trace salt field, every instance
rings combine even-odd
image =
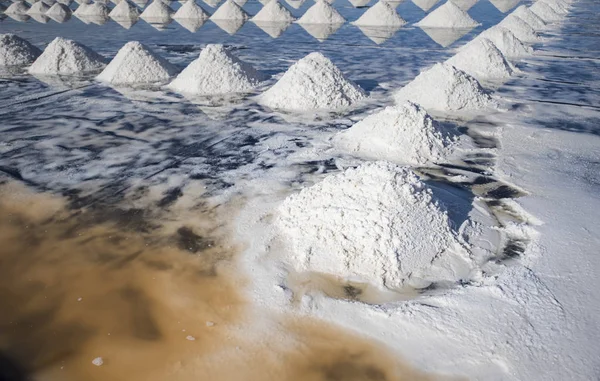
[[[49,380],[315,380],[596,380],[600,375],[600,300],[597,296],[600,240],[600,43],[600,3],[594,0],[413,0],[380,2],[373,0],[264,0],[73,2],[4,0],[0,12],[0,381]]]

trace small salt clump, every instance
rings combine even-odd
[[[102,358],[103,357],[98,357],[92,360],[92,364],[96,366],[102,366],[104,362]]]
[[[109,14],[109,18],[120,20],[136,20],[139,16],[139,12],[138,8],[131,4],[130,4],[128,0],[122,0],[117,4]]]
[[[524,42],[536,42],[540,40],[539,36],[531,26],[517,16],[513,15],[509,15],[496,25],[503,27],[509,30],[520,40]]]
[[[484,38],[488,39],[501,51],[504,56],[511,58],[517,58],[529,55],[533,53],[533,49],[530,47],[525,45],[509,30],[500,26],[495,26],[481,33],[476,39]]]
[[[421,165],[443,161],[450,152],[453,140],[444,134],[442,127],[427,114],[424,109],[410,102],[398,106],[388,107],[381,111],[367,117],[350,128],[337,134],[333,139],[334,145],[339,148],[361,158],[373,160],[384,160],[400,164]]]
[[[271,0],[250,20],[256,23],[286,23],[294,21],[295,19],[289,10],[288,10],[280,4],[278,0]]]
[[[324,1],[319,0],[305,12],[303,16],[296,23],[303,24],[342,24],[346,22],[343,16],[340,15],[331,5]]]
[[[381,0],[370,8],[357,20],[353,24],[360,26],[394,27],[399,27],[405,25],[406,21],[401,18],[393,7],[386,2]]]
[[[130,85],[141,84],[164,83],[177,73],[177,68],[166,60],[153,52],[146,46],[136,41],[131,41],[124,45],[113,59],[101,73],[96,78],[97,80],[116,85]]]
[[[245,21],[249,19],[249,15],[237,4],[231,0],[226,0],[213,14],[210,18],[212,20],[241,20]]]
[[[179,8],[173,17],[176,20],[188,19],[193,20],[198,20],[203,22],[207,20],[210,16],[204,9],[197,4],[195,0],[189,0],[184,3],[184,5]]]
[[[436,9],[416,24],[414,25],[423,28],[472,28],[480,24],[469,16],[469,14],[450,1],[447,1],[445,4]]]
[[[395,104],[401,104],[407,101],[417,103],[429,111],[473,111],[496,105],[488,93],[482,88],[477,80],[462,71],[447,63],[439,63],[420,73],[417,77],[394,94]]]
[[[279,207],[276,224],[291,247],[285,259],[296,271],[326,273],[344,278],[367,282],[381,288],[400,288],[413,272],[428,268],[434,259],[459,246],[447,214],[434,198],[431,191],[411,170],[385,162],[371,162],[335,175],[328,176],[322,181],[287,198]]]
[[[538,15],[533,12],[526,6],[522,5],[510,14],[517,16],[529,25],[536,31],[541,31],[547,29],[547,25]]]
[[[33,74],[44,75],[73,74],[97,71],[101,69],[105,66],[105,59],[87,47],[77,42],[59,37],[57,37],[48,45],[44,51],[29,68],[29,73]]]
[[[478,38],[463,46],[456,54],[445,62],[451,65],[458,69],[463,71],[480,81],[489,79],[492,80],[500,80],[508,78],[513,74],[513,68],[506,60],[504,56],[492,42],[486,38]]]
[[[45,14],[51,8],[43,2],[42,1],[38,1],[32,5],[26,13],[30,15],[34,15]]]
[[[301,59],[291,66],[275,85],[257,98],[260,103],[274,109],[294,111],[317,110],[332,110],[346,108],[366,97],[363,90],[345,77],[341,71],[326,57],[320,53],[314,52]]]
[[[562,20],[562,16],[555,12],[549,5],[544,3],[540,1],[537,1],[529,8],[532,12],[540,17],[544,22],[549,23],[556,22]]]
[[[249,92],[265,79],[264,75],[257,71],[249,64],[242,61],[225,49],[224,45],[207,45],[201,52],[199,57],[187,66],[168,86],[171,89],[185,94],[204,95],[232,93]]]
[[[50,17],[54,20],[60,23],[66,21],[71,17],[72,11],[67,5],[57,2],[47,11],[46,15]]]
[[[154,0],[142,13],[139,17],[150,23],[168,23],[171,19],[171,15],[175,12],[164,1],[160,0]]]
[[[16,1],[11,4],[4,12],[7,15],[26,15],[29,10],[29,6],[23,1]]]
[[[27,41],[13,34],[0,34],[0,66],[23,66],[28,65],[34,61],[41,53],[41,50],[31,44]]]

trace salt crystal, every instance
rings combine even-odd
[[[195,341],[195,337],[194,337],[190,335],[188,335],[187,337],[186,335],[186,340],[191,341]]]
[[[401,18],[393,7],[384,1],[380,1],[370,8],[357,20],[353,24],[360,26],[368,26],[391,27],[399,27],[404,25],[407,22]]]
[[[237,4],[231,0],[226,0],[214,13],[210,18],[212,20],[242,20],[244,21],[249,19],[249,15]]]
[[[48,45],[44,51],[29,68],[28,73],[42,75],[73,74],[97,71],[101,69],[105,66],[105,59],[87,47],[77,42],[59,37],[57,37]]]
[[[538,0],[541,2],[551,7],[557,14],[561,15],[565,15],[569,13],[569,9],[570,5],[567,3],[561,0]]]
[[[465,11],[467,11],[475,5],[479,0],[451,0],[452,2],[460,8]]]
[[[289,10],[288,10],[280,4],[278,0],[270,0],[251,20],[254,22],[259,23],[263,22],[266,23],[277,22],[282,23],[294,21],[295,19],[292,15]]]
[[[27,41],[13,34],[0,34],[0,66],[23,66],[28,65],[34,61],[41,53],[41,50],[31,44]]]
[[[96,366],[102,366],[104,362],[103,361],[102,357],[98,357],[92,360],[92,364]]]
[[[414,26],[434,28],[471,28],[480,25],[480,24],[470,17],[468,13],[467,13],[450,1],[447,2],[432,12],[416,24]]]
[[[463,46],[456,54],[445,62],[451,65],[458,69],[463,71],[480,81],[489,79],[494,80],[500,80],[508,78],[513,74],[513,67],[507,62],[505,57],[491,41],[485,37],[481,37],[474,40]]]
[[[331,5],[324,1],[319,0],[305,12],[303,16],[296,23],[303,24],[342,24],[346,22],[346,21]]]
[[[215,323],[211,321],[207,321],[206,324],[207,327],[212,327],[216,324]]]

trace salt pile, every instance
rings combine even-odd
[[[295,19],[292,15],[289,10],[288,10],[280,4],[278,0],[270,0],[251,20],[256,23],[271,23],[275,22],[280,23],[286,23],[294,21]]]
[[[237,4],[231,0],[226,0],[214,13],[210,18],[212,20],[243,20],[245,21],[249,19],[249,15]]]
[[[77,16],[84,16],[92,18],[99,18],[104,19],[108,17],[109,12],[109,8],[103,3],[96,2],[87,5],[81,4],[75,12],[74,14]],[[78,11],[81,9],[79,13]]]
[[[520,40],[524,42],[536,42],[540,40],[540,38],[532,27],[524,21],[517,16],[513,15],[510,15],[505,18],[499,23],[497,25],[505,28],[509,30]]]
[[[446,3],[435,10],[416,24],[414,26],[433,28],[472,28],[480,24],[470,17],[471,16],[449,0]]]
[[[508,78],[513,74],[513,69],[498,48],[488,38],[478,38],[464,45],[456,54],[445,62],[451,65],[458,69],[463,71],[480,81],[489,79],[492,80],[500,80]]]
[[[534,30],[539,31],[547,29],[547,25],[538,15],[533,12],[526,6],[522,5],[515,10],[511,14],[519,17],[534,29]]]
[[[41,53],[39,49],[31,44],[27,41],[13,34],[0,34],[0,66],[21,66],[28,65],[36,59]]]
[[[393,7],[384,1],[380,1],[370,8],[357,20],[353,24],[360,26],[370,26],[393,27],[399,27],[404,25],[407,22],[401,18]]]
[[[437,4],[440,0],[411,0],[414,4],[425,12],[428,12],[433,6]]]
[[[267,77],[256,70],[249,64],[242,61],[225,49],[223,45],[211,45],[206,46],[201,52],[198,58],[188,65],[168,86],[171,89],[185,94],[204,95],[249,92]]]
[[[494,7],[500,11],[500,12],[505,13],[509,11],[515,7],[521,1],[519,0],[490,0],[490,2]]]
[[[479,0],[451,0],[454,4],[461,8],[462,10],[467,11],[475,5]]]
[[[139,16],[139,12],[138,8],[131,4],[130,4],[128,0],[122,0],[115,6],[113,10],[109,13],[109,17],[113,19],[124,20],[136,20]]]
[[[557,13],[548,5],[540,1],[538,1],[528,8],[535,14],[540,17],[543,21],[547,23],[560,21],[563,17]]]
[[[167,23],[171,21],[171,16],[174,12],[166,3],[161,0],[154,0],[142,13],[139,17],[150,23]]]
[[[336,135],[333,140],[335,146],[362,158],[374,160],[384,160],[400,164],[419,165],[443,161],[449,152],[453,141],[444,135],[440,126],[420,106],[407,102],[398,106],[388,107],[381,111],[367,117],[350,128]]]
[[[296,23],[303,24],[342,24],[346,22],[346,20],[329,4],[327,2],[318,0],[313,6],[312,5]]]
[[[83,2],[79,4],[79,5],[72,14],[76,16],[76,17],[80,17],[85,16],[86,9],[92,5],[84,2]]]
[[[533,53],[533,49],[530,47],[523,44],[514,34],[504,27],[499,26],[497,27],[493,27],[481,33],[476,39],[485,38],[490,40],[504,56],[511,58],[517,58],[529,55]]]
[[[48,16],[59,23],[67,21],[71,16],[71,9],[67,5],[57,2],[50,8],[46,14]]]
[[[16,1],[11,4],[4,12],[7,15],[26,15],[29,9],[29,6],[23,1]]]
[[[397,105],[409,101],[419,104],[429,111],[435,110],[442,111],[472,111],[495,105],[491,98],[482,88],[476,79],[446,63],[439,63],[421,73],[412,81],[399,90],[393,95]]]
[[[167,61],[153,52],[147,47],[136,41],[132,41],[123,46],[117,54],[104,70],[97,76],[97,80],[118,85],[146,84],[151,83],[160,83],[168,81],[171,77],[177,73],[177,68]]]
[[[191,20],[196,20],[204,22],[211,16],[193,0],[189,0],[183,4],[172,17],[176,20],[180,20],[184,19]]]
[[[45,75],[72,74],[96,71],[102,69],[105,65],[105,59],[87,47],[74,41],[58,37],[49,44],[43,52],[30,67],[28,71],[32,74]]]
[[[46,14],[46,12],[51,8],[43,2],[42,1],[38,1],[32,5],[26,13],[30,15],[35,14],[37,15],[42,14]]]
[[[322,109],[332,110],[344,108],[352,105],[366,96],[362,89],[346,78],[343,74],[329,59],[318,52],[314,52],[301,59],[291,66],[275,85],[258,97],[259,102],[271,108],[294,111]]]
[[[565,15],[569,13],[569,7],[568,3],[564,2],[561,0],[539,0],[543,3],[546,4],[552,8],[557,14],[561,15]]]
[[[367,282],[381,288],[400,288],[412,273],[429,267],[433,259],[443,255],[450,248],[458,246],[456,236],[450,225],[447,214],[436,201],[430,189],[409,169],[384,162],[366,163],[355,169],[349,169],[342,173],[326,177],[323,181],[290,196],[279,206],[276,225],[292,245],[286,259],[295,270],[330,274],[344,278]]]

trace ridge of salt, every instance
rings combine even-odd
[[[294,21],[295,19],[291,12],[287,9],[277,0],[271,0],[250,20],[256,23],[288,23]]]
[[[551,7],[549,5],[539,1],[529,7],[530,10],[535,14],[540,17],[543,21],[547,23],[551,23],[556,22],[562,20],[562,16],[560,15]]]
[[[165,23],[170,21],[171,17],[174,12],[172,8],[162,0],[154,0],[145,9],[139,17],[148,22],[157,23]]]
[[[406,22],[397,12],[393,7],[383,0],[381,0],[364,12],[353,24],[359,26],[393,27],[400,27],[406,24]]]
[[[521,5],[512,12],[511,14],[516,16],[520,18],[525,22],[531,26],[534,30],[539,31],[547,29],[546,22],[536,14],[530,10],[527,6]]]
[[[517,16],[511,14],[505,18],[499,23],[497,25],[505,28],[511,31],[517,38],[523,42],[533,43],[542,40],[539,36],[531,26]]]
[[[469,14],[450,1],[447,2],[433,11],[420,21],[414,24],[415,26],[431,28],[472,28],[481,24],[470,17]]]
[[[304,14],[296,23],[303,24],[342,24],[346,22],[345,18],[327,2],[319,0],[307,10]]]
[[[197,4],[195,0],[189,0],[184,3],[184,5],[180,7],[174,15],[173,18],[177,20],[178,19],[190,19],[197,20],[206,21],[210,16],[207,11],[204,10],[201,6]]]
[[[100,81],[117,85],[126,85],[156,83],[165,82],[178,72],[177,68],[166,60],[156,54],[146,46],[136,41],[131,41],[124,45],[110,63],[106,67],[96,78]]]
[[[127,0],[121,0],[112,10],[109,14],[109,17],[113,19],[131,20],[139,18],[139,11],[137,7],[132,4]]]
[[[27,11],[26,14],[30,15],[35,14],[37,15],[42,14],[46,14],[46,13],[50,8],[48,5],[41,1],[38,1],[32,5]]]
[[[7,34],[0,34],[0,66],[22,66],[29,65],[43,52],[26,40],[21,38],[14,34],[9,33]]]
[[[495,26],[482,32],[476,39],[483,38],[489,39],[501,52],[505,56],[511,58],[517,58],[529,55],[533,53],[533,49],[522,42],[509,30],[501,26]]]
[[[322,109],[334,110],[348,107],[366,97],[363,90],[345,77],[341,71],[325,56],[317,52],[313,52],[294,63],[276,83],[264,93],[258,96],[258,102],[271,108],[292,111],[300,111]]]
[[[26,15],[28,11],[31,8],[23,1],[16,1],[11,4],[4,12],[4,14],[9,15]]]
[[[29,74],[49,75],[85,73],[100,70],[105,66],[105,58],[96,53],[87,47],[77,42],[59,37],[57,37],[49,44],[43,52],[33,63],[28,70]]]
[[[210,18],[212,20],[241,20],[245,21],[249,19],[249,16],[238,4],[231,0],[226,0],[213,14]]]
[[[267,77],[253,68],[250,64],[242,61],[226,49],[223,45],[217,44],[208,44],[201,52],[198,58],[189,64],[167,87],[175,91],[186,94],[205,95],[248,92],[253,89],[262,81]]]
[[[493,42],[487,38],[483,37],[479,37],[474,40],[461,47],[457,53],[445,62],[470,75],[479,81],[486,80],[502,80],[510,77],[513,73],[513,69],[499,49],[495,46]]]

